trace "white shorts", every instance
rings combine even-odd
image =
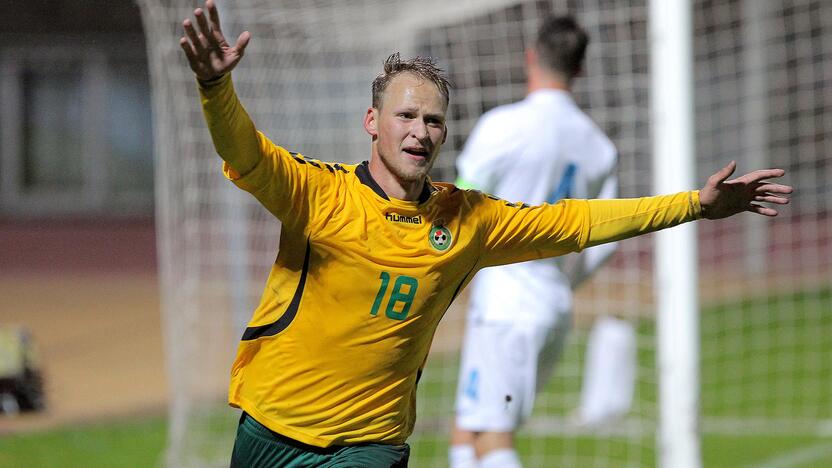
[[[468,323],[462,353],[456,400],[456,426],[463,430],[478,432],[513,432],[531,415],[536,394],[547,382],[561,353],[571,325],[571,314],[562,314],[554,325],[494,323]]]

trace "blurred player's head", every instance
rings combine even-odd
[[[533,61],[541,70],[553,74],[562,80],[568,85],[577,76],[581,73],[586,50],[589,40],[587,33],[578,25],[574,18],[567,16],[549,16],[543,22],[539,30],[532,52]]]
[[[384,63],[384,72],[375,79],[372,86],[373,101],[365,116],[364,127],[373,138],[373,159],[370,164],[402,182],[421,182],[430,170],[445,140],[446,133],[445,118],[449,97],[449,83],[442,71],[429,59],[419,57],[403,61],[397,53],[390,56]]]

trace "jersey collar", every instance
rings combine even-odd
[[[385,200],[390,201],[389,197],[378,184],[370,174],[368,161],[364,161],[355,168],[355,173],[361,183],[373,190],[376,194]],[[430,196],[437,188],[432,185],[427,178],[418,199],[419,204],[423,203],[428,200]]]
[[[574,105],[574,99],[571,93],[565,90],[552,88],[541,88],[529,93],[526,99],[533,101],[541,101],[562,100],[570,103]]]

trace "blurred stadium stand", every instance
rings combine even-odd
[[[161,341],[154,224],[153,145],[147,56],[139,9],[132,0],[45,1],[4,0],[0,17],[0,162],[0,293],[0,327],[21,327],[31,331],[43,363],[47,411],[3,421],[0,433],[69,424],[100,417],[162,410],[167,400]]]
[[[138,7],[131,1],[32,1],[12,0],[3,4],[4,15],[0,15],[0,97],[4,104],[0,110],[0,209],[2,217],[45,219],[99,216],[151,218],[153,209],[153,179],[151,113],[146,51]]]

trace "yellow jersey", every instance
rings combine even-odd
[[[402,444],[414,429],[417,382],[439,322],[449,305],[480,268],[554,256],[694,220],[700,215],[698,192],[625,200],[564,200],[554,205],[531,206],[506,201],[478,192],[428,180],[418,201],[404,201],[387,196],[371,176],[366,163],[354,165],[320,162],[285,150],[257,131],[237,98],[229,76],[200,86],[204,114],[227,177],[254,196],[282,222],[279,251],[259,304],[241,340],[231,372],[229,404],[241,408],[271,430],[309,445],[324,447],[368,442]]]

